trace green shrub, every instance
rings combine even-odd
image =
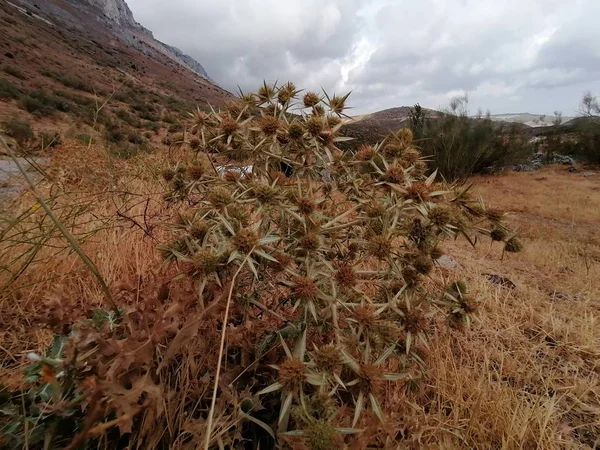
[[[27,79],[27,75],[20,69],[16,67],[9,65],[4,65],[2,69],[3,71],[4,72],[19,79],[23,80]]]
[[[171,133],[175,133],[180,132],[184,130],[184,125],[178,122],[174,122],[176,123],[171,123],[168,128],[168,132]]]
[[[496,123],[486,116],[469,117],[467,108],[466,99],[456,99],[451,108],[438,118],[423,118],[419,105],[416,105],[409,119],[411,130],[419,139],[422,154],[429,159],[431,168],[436,169],[445,177],[450,180],[463,179],[473,174],[483,172],[490,169],[526,160],[533,153],[533,147],[528,144],[528,138],[519,129],[517,124],[502,124]]]
[[[10,81],[0,78],[0,99],[9,100],[18,99],[23,96],[23,92],[13,84]]]
[[[5,133],[9,136],[16,140],[21,146],[33,140],[34,138],[34,133],[31,127],[30,123],[25,120],[13,117],[2,122],[2,127]]]
[[[57,111],[64,112],[69,112],[71,108],[70,104],[59,97],[54,96],[42,90],[34,90],[20,100],[21,107],[32,114],[38,117],[51,116]]]
[[[79,77],[74,75],[64,74],[51,71],[46,69],[41,69],[40,73],[45,76],[53,79],[61,83],[65,86],[73,89],[91,93],[94,93],[94,87]]]

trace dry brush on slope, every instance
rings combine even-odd
[[[494,414],[524,406],[506,385],[481,378],[469,398],[466,380],[491,372],[481,372],[486,344],[479,323],[473,333],[464,329],[478,303],[462,281],[435,266],[443,239],[463,233],[473,241],[475,233],[494,236],[512,251],[518,247],[499,210],[484,207],[464,190],[439,184],[423,175],[423,165],[408,133],[402,132],[377,147],[364,147],[359,154],[347,157],[336,151],[337,113],[343,113],[345,99],[306,95],[307,115],[295,118],[284,113],[298,92],[291,84],[278,89],[268,86],[217,113],[197,113],[179,141],[189,143],[167,155],[146,155],[130,162],[111,161],[97,148],[97,161],[73,165],[74,154],[64,154],[62,170],[50,174],[74,196],[96,195],[73,228],[80,231],[91,228],[96,234],[83,244],[109,285],[117,310],[102,305],[103,296],[92,276],[65,251],[34,264],[2,294],[7,331],[45,320],[57,336],[48,355],[28,370],[27,385],[12,377],[5,423],[14,437],[28,440],[31,449],[47,438],[57,447],[88,445],[193,448],[206,445],[273,446],[273,434],[281,444],[301,448],[348,448],[438,445],[479,447],[525,445],[554,438],[536,407],[514,411],[516,421],[531,411],[539,421],[517,426],[506,421],[495,427],[464,426],[466,420],[489,424],[494,415],[480,406],[482,401],[497,401]],[[216,170],[227,159],[254,166],[251,173]],[[485,307],[509,307],[497,293],[486,291]],[[21,346],[8,347],[7,368],[17,368]],[[94,182],[85,176],[89,166],[97,171]],[[289,179],[281,172],[282,162],[294,173]],[[248,112],[262,105],[261,118]],[[151,176],[160,169],[163,183]],[[156,261],[157,249],[167,264]],[[28,307],[36,313],[24,318]],[[56,252],[49,245],[41,252]]]

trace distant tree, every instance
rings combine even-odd
[[[409,116],[409,125],[414,136],[416,140],[422,139],[424,134],[425,122],[426,117],[422,107],[417,102],[414,107],[410,109]]]
[[[600,113],[600,105],[596,96],[591,93],[591,91],[587,91],[583,96],[581,103],[580,112],[583,116],[589,117]]]
[[[562,124],[563,119],[561,111],[554,111],[554,118],[552,122],[552,124],[556,127]]]

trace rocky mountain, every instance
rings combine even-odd
[[[490,116],[493,121],[515,123],[519,123],[533,128],[553,126],[554,115],[550,115],[525,113],[512,113],[510,114],[494,114]],[[563,124],[571,121],[574,117],[562,116],[562,122]]]
[[[95,19],[98,24],[107,28],[117,37],[151,57],[158,58],[165,57],[179,65],[206,79],[210,79],[204,67],[197,61],[177,48],[170,46],[155,39],[151,31],[144,27],[135,20],[132,11],[124,0],[20,0],[20,3],[40,12],[56,17],[70,26],[83,30],[88,21],[81,21],[81,14],[85,14]]]

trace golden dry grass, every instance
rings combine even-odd
[[[414,383],[411,393],[389,386],[386,407],[391,416],[384,429],[397,429],[408,448],[548,449],[593,448],[600,444],[600,329],[596,321],[600,311],[600,178],[567,173],[563,168],[550,168],[534,173],[515,173],[475,179],[477,192],[490,204],[508,211],[526,246],[521,254],[502,255],[501,248],[482,241],[474,251],[464,240],[446,244],[445,251],[461,264],[460,268],[437,269],[433,277],[464,278],[481,301],[473,328],[460,332],[438,326],[432,337],[428,359],[429,374]],[[49,315],[58,291],[61,299],[69,299],[68,313],[85,315],[85,311],[102,304],[102,292],[92,276],[74,255],[66,252],[36,266],[19,281],[22,286],[51,277],[42,283],[8,290],[0,295],[0,382],[18,386],[27,351],[42,351],[52,337],[51,331],[38,325]],[[124,191],[149,197],[152,221],[159,224],[175,214],[162,208],[159,189],[149,176],[159,156],[145,157],[143,161],[117,162],[106,158],[101,149],[88,150],[69,143],[56,154],[51,172],[55,182],[67,181],[79,191],[98,194],[86,216],[113,217],[119,201],[132,201],[129,216],[142,218],[146,203],[136,204]],[[122,283],[142,283],[147,279],[160,276],[161,261],[155,248],[162,238],[159,230],[152,239],[126,221],[95,234],[82,246],[114,289]],[[484,274],[502,275],[516,283],[516,289],[507,289],[491,283]],[[25,193],[20,206],[27,209],[36,201]],[[387,448],[398,448],[398,441],[384,433]]]

